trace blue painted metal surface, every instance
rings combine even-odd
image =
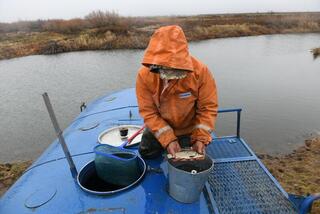
[[[240,108],[235,108],[231,109],[222,109],[218,110],[218,113],[223,113],[236,112],[237,114],[237,119],[236,121],[237,125],[236,130],[236,134],[237,138],[240,138],[240,125],[241,113],[242,109]]]
[[[306,197],[304,201],[302,203],[300,209],[301,207],[300,211],[300,214],[305,214],[309,212],[311,210],[313,202],[317,200],[320,200],[320,193],[316,193],[318,194],[314,194]]]
[[[303,196],[291,194],[289,194],[289,198],[299,209],[299,214],[306,214],[310,212],[312,208],[313,202],[317,200],[320,200],[320,193],[316,193],[316,194],[309,195],[307,196]]]
[[[191,204],[183,204],[176,201],[167,194],[167,166],[162,158],[146,162],[149,168],[161,168],[164,173],[160,173],[155,170],[148,170],[141,183],[123,192],[107,196],[98,196],[83,191],[74,180],[71,175],[67,161],[58,142],[54,141],[46,150],[4,195],[0,200],[0,214],[23,213],[44,214],[57,213],[184,213],[204,213],[294,213],[298,211],[288,198],[287,194],[267,170],[245,142],[240,137],[240,109],[235,109],[238,114],[239,121],[237,130],[238,136],[217,138],[209,145],[207,152],[215,161],[214,171],[211,175],[205,189],[201,194],[199,201]],[[65,139],[77,169],[81,169],[85,164],[94,159],[93,148],[98,145],[97,140],[100,133],[107,129],[117,125],[142,125],[143,121],[139,116],[134,89],[126,89],[103,97],[88,105],[64,132]],[[48,187],[48,193],[44,194],[45,200],[39,194]],[[40,205],[35,208],[29,208],[25,204]],[[219,113],[232,111],[225,110]],[[52,193],[52,189],[57,190]]]

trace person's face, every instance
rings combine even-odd
[[[177,69],[163,66],[155,65],[151,65],[150,67],[150,71],[157,73],[159,73],[161,79],[171,80],[174,79],[181,79],[186,77],[188,71],[184,70]]]

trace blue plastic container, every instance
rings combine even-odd
[[[102,144],[95,147],[94,151],[96,155],[95,158],[95,165],[97,174],[99,178],[110,184],[122,186],[127,186],[135,182],[140,177],[141,173],[141,169],[139,166],[137,154],[135,152],[128,150]]]

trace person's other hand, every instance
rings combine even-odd
[[[204,154],[205,150],[205,144],[200,141],[196,141],[192,146],[192,149],[198,153],[200,154]]]
[[[174,141],[170,143],[167,147],[167,152],[173,156],[175,158],[176,156],[175,155],[176,153],[181,151],[181,148],[178,142],[176,141]]]

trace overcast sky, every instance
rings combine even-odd
[[[254,12],[266,12],[273,11],[277,12],[290,11],[320,11],[320,0],[160,0],[156,1],[148,0],[0,0],[0,22],[11,22],[21,20],[30,20],[54,18],[61,18],[68,19],[78,17],[82,17],[94,10],[113,10],[124,16],[138,16],[161,15],[181,15],[202,14],[225,13]]]

